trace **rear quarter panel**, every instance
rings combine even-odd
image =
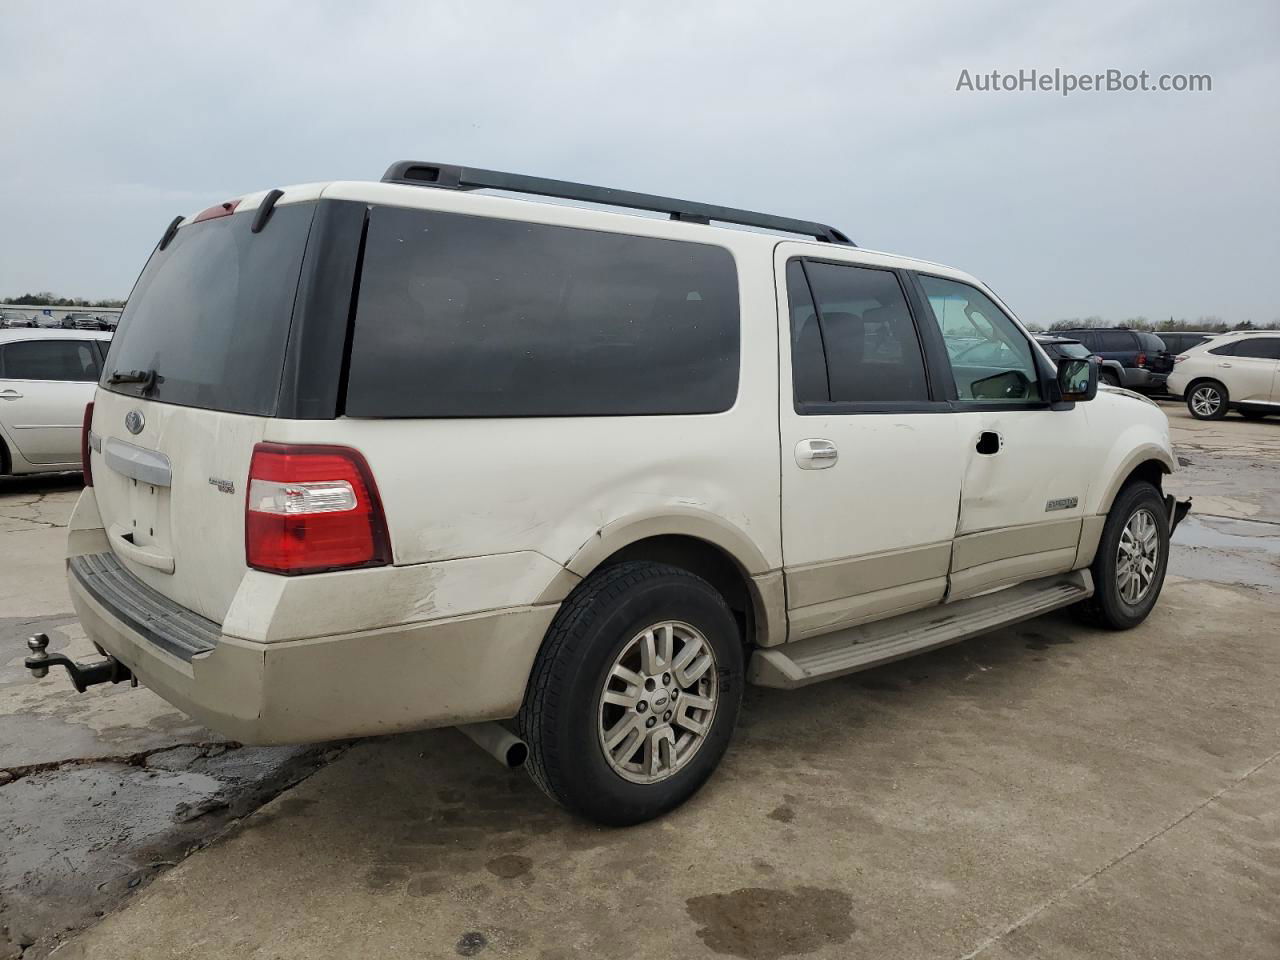
[[[738,558],[754,574],[781,567],[777,385],[777,323],[770,244],[749,233],[739,240],[731,231],[715,231],[717,240],[735,256],[740,287],[741,353],[738,395],[734,407],[722,413],[678,416],[534,418],[272,420],[267,423],[265,440],[334,443],[357,448],[369,461],[386,511],[395,564],[415,564],[532,550],[563,566],[604,530],[625,527],[630,519],[703,515],[735,530],[755,547],[756,559]],[[689,240],[689,226],[636,218],[635,232]],[[555,219],[579,217],[584,212],[567,208]]]

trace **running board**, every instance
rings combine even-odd
[[[750,663],[749,681],[762,686],[791,689],[861,670],[934,649],[1040,615],[1091,597],[1095,589],[1089,571],[1083,570],[1033,581],[976,597],[918,611],[755,652]]]

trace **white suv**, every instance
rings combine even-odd
[[[109,659],[77,666],[34,645],[33,669],[64,663],[78,684],[136,678],[207,725],[241,741],[292,743],[458,724],[509,762],[522,757],[549,796],[602,823],[636,823],[677,806],[709,777],[730,742],[745,682],[792,689],[926,650],[1071,604],[1113,629],[1144,620],[1161,591],[1171,526],[1183,509],[1160,491],[1174,465],[1164,413],[1139,396],[1097,392],[1096,360],[1050,361],[998,297],[972,277],[948,267],[857,248],[830,226],[675,200],[473,169],[405,161],[378,182],[332,182],[250,195],[170,225],[130,296],[92,409],[87,487],[70,522],[68,581],[79,618]],[[481,187],[658,211],[668,219],[478,193]]]
[[[1280,331],[1240,331],[1217,336],[1176,357],[1174,368],[1167,379],[1167,388],[1173,396],[1184,397],[1191,415],[1199,419],[1221,419],[1232,408],[1248,419],[1257,419],[1272,413],[1280,413]]]

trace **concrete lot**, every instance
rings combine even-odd
[[[221,752],[218,739],[192,726],[147,691],[113,688],[74,698],[64,677],[35,684],[21,680],[19,640],[34,628],[49,628],[60,646],[88,655],[61,584],[60,531],[75,490],[65,479],[0,485],[0,702],[0,767],[17,773],[0,791],[0,924],[19,916],[32,940],[109,915],[59,949],[58,958],[453,957],[823,957],[1280,957],[1280,607],[1280,421],[1191,422],[1181,407],[1167,406],[1183,468],[1169,490],[1196,496],[1196,512],[1179,531],[1166,593],[1146,625],[1122,635],[1084,629],[1064,615],[1040,619],[941,651],[795,693],[750,689],[738,737],[720,772],[693,802],[662,821],[626,831],[603,830],[567,818],[518,773],[507,774],[453,730],[362,742],[342,755]],[[87,825],[106,834],[96,848],[67,841]],[[316,773],[248,815],[249,809],[317,766]],[[166,872],[165,864],[222,832],[221,838]],[[186,820],[202,797],[230,804]],[[218,769],[217,760],[239,755],[253,763]],[[42,955],[56,941],[43,938],[26,956]],[[101,884],[87,910],[76,898]],[[43,896],[66,904],[42,912]],[[54,869],[60,855],[77,869]]]

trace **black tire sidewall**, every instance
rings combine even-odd
[[[555,714],[541,730],[557,739],[557,755],[573,768],[560,770],[557,785],[567,806],[595,821],[616,825],[637,823],[664,814],[694,794],[713,772],[727,748],[737,721],[744,680],[744,656],[737,624],[719,594],[703,580],[685,572],[668,568],[670,572],[646,580],[603,609],[560,652],[575,659],[575,667],[560,693]],[[693,758],[675,775],[657,784],[637,784],[623,778],[609,766],[599,740],[599,699],[610,668],[624,647],[643,629],[668,619],[687,623],[701,632],[714,651],[718,674],[717,706],[711,730]]]
[[[1114,629],[1129,629],[1144,621],[1156,604],[1162,590],[1169,557],[1169,533],[1164,500],[1156,488],[1145,482],[1136,482],[1123,489],[1109,512],[1091,571],[1095,588],[1095,603],[1104,625]],[[1159,554],[1155,580],[1149,593],[1135,605],[1129,604],[1120,597],[1116,567],[1120,538],[1129,519],[1142,507],[1150,510],[1156,520]]]

